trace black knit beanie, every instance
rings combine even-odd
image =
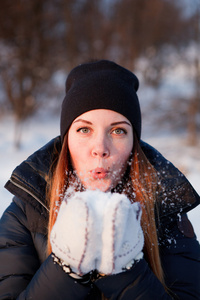
[[[62,103],[60,127],[61,133],[61,140],[63,143],[64,136],[68,130],[72,122],[80,115],[88,111],[96,109],[107,109],[115,111],[125,116],[131,123],[136,133],[139,140],[141,135],[141,113],[138,98],[136,92],[139,86],[139,82],[136,76],[130,71],[111,61],[105,60],[97,61],[83,64],[76,67],[70,72],[66,81],[66,95]]]

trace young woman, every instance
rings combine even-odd
[[[200,299],[200,247],[186,213],[199,204],[200,198],[183,174],[168,161],[155,149],[141,140],[141,116],[139,102],[136,93],[139,85],[137,77],[129,71],[111,61],[102,60],[81,65],[72,70],[66,81],[66,95],[63,101],[61,113],[61,134],[33,154],[13,171],[11,178],[6,184],[6,188],[14,195],[13,202],[4,213],[0,221],[0,299],[142,299]]]

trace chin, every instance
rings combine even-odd
[[[100,182],[99,180],[99,182],[91,184],[88,184],[84,185],[86,189],[93,190],[99,190],[103,192],[108,192],[112,190],[112,184],[104,183],[106,182]]]

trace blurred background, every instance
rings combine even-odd
[[[200,194],[200,30],[200,0],[57,0],[2,0],[0,11],[0,168],[0,214],[11,200],[11,196],[2,187],[8,179],[14,167],[34,151],[59,133],[59,120],[60,106],[65,93],[64,86],[66,77],[71,68],[82,62],[103,58],[113,60],[134,72],[140,80],[140,87],[138,93],[140,99],[143,119],[143,125],[142,138],[154,146],[186,175],[196,189]],[[190,214],[197,233],[200,229],[197,221],[200,210],[196,209]]]

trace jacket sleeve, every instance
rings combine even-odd
[[[153,300],[158,299],[167,300],[174,299],[170,295],[166,293],[162,285],[150,269],[145,259],[143,259],[136,263],[131,270],[114,275],[104,277],[100,279],[96,282],[97,287],[102,291],[106,298],[113,300],[119,299],[122,300],[128,300],[132,299],[137,300]]]
[[[51,255],[41,264],[34,246],[31,233],[28,229],[25,208],[24,210],[15,203],[13,202],[4,213],[0,221],[0,299],[16,299],[20,300],[37,299],[46,299],[50,300],[61,299],[67,299],[72,300],[85,299],[89,291],[89,287],[81,285],[65,273],[60,266],[54,263]]]
[[[192,225],[187,217],[187,214],[178,214],[177,217],[167,221],[168,224],[163,224],[165,228],[164,233],[165,238],[162,245],[160,250],[161,254],[163,267],[165,274],[165,278],[167,285],[178,297],[178,299],[185,300],[189,300],[200,299],[200,247],[199,243],[196,238]]]

